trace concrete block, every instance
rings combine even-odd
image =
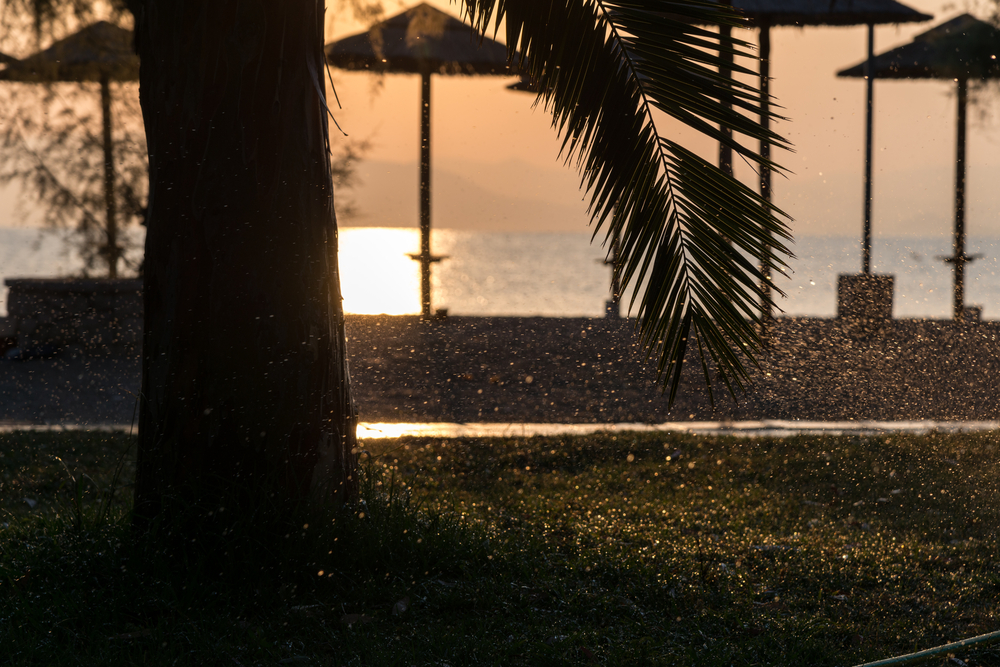
[[[33,334],[38,327],[38,320],[31,318],[23,318],[18,320],[18,331],[17,329],[18,336],[24,336]]]

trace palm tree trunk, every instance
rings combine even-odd
[[[337,259],[337,233],[333,202],[323,77],[323,3],[319,0],[269,0],[265,2],[144,0],[137,14],[137,48],[141,57],[140,91],[150,158],[150,206],[145,258],[143,368],[136,488],[137,526],[169,512],[173,502],[208,509],[232,493],[293,503],[346,498],[353,489],[354,410],[350,394]]]

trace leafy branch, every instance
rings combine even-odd
[[[729,147],[751,164],[781,171],[735,135],[789,149],[788,142],[755,120],[763,111],[778,119],[756,87],[718,73],[728,66],[735,76],[756,74],[742,63],[755,60],[748,43],[717,33],[716,26],[744,26],[744,20],[729,7],[717,3],[679,0],[462,0],[469,18],[481,32],[499,32],[503,24],[511,60],[540,91],[538,100],[553,116],[553,125],[563,138],[562,156],[581,172],[581,183],[591,195],[590,211],[595,238],[602,233],[607,247],[616,239],[620,252],[615,274],[623,285],[639,286],[629,307],[637,309],[639,334],[650,355],[657,355],[658,375],[674,399],[680,384],[683,362],[692,338],[710,389],[713,369],[731,392],[745,387],[750,378],[746,365],[762,350],[758,329],[761,307],[771,296],[762,286],[766,274],[783,267],[790,236],[785,215],[746,186],[658,131],[653,112],[662,113]]]

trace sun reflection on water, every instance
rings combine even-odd
[[[395,315],[419,313],[419,264],[406,255],[419,250],[419,232],[415,229],[381,228],[342,228],[339,233],[339,260],[345,312],[357,314],[382,314]]]
[[[433,266],[431,280],[432,308],[448,310],[452,315],[592,317],[602,316],[610,278],[610,271],[603,263],[603,250],[590,243],[589,234],[480,232],[442,228],[432,230],[432,254],[447,256],[446,260]],[[419,313],[419,265],[407,255],[419,251],[419,231],[414,228],[343,228],[340,232],[340,266],[345,311],[349,313],[398,315]]]

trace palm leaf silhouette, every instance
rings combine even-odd
[[[471,22],[484,34],[504,27],[511,58],[520,53],[519,67],[540,91],[538,100],[553,114],[553,124],[563,138],[562,158],[576,166],[589,193],[594,236],[602,235],[607,248],[617,238],[620,257],[614,268],[622,285],[638,285],[629,308],[637,310],[639,334],[650,355],[657,356],[658,377],[675,398],[687,349],[694,341],[710,392],[713,368],[730,392],[744,388],[749,378],[746,361],[753,363],[762,346],[758,330],[762,305],[771,297],[761,286],[765,273],[781,269],[790,253],[784,244],[790,238],[786,215],[729,175],[660,133],[652,115],[657,110],[724,144],[754,166],[781,169],[732,137],[739,135],[789,149],[789,143],[757,122],[764,101],[758,88],[718,74],[719,66],[730,67],[735,74],[755,75],[738,58],[753,58],[748,43],[718,34],[715,25],[743,26],[745,21],[725,4],[684,0],[462,0]],[[726,55],[737,57],[735,65],[724,59]]]

